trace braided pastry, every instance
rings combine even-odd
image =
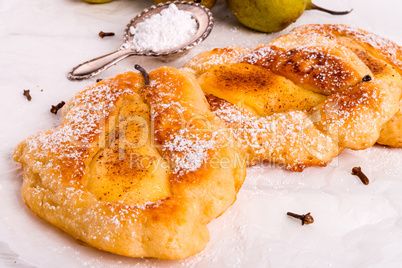
[[[269,43],[252,49],[235,47],[206,51],[193,58],[184,66],[196,73],[197,79],[190,72],[167,67],[159,68],[149,74],[150,83],[139,74],[128,72],[88,87],[74,97],[63,109],[64,122],[57,129],[38,133],[19,144],[14,153],[14,159],[22,164],[24,175],[22,195],[27,206],[36,214],[74,237],[102,250],[133,257],[154,257],[168,259],[184,258],[201,251],[210,239],[206,224],[223,213],[234,201],[245,177],[245,166],[264,161],[283,163],[287,169],[302,171],[306,166],[325,165],[347,148],[358,150],[367,148],[376,143],[402,148],[401,81],[401,49],[391,42],[361,30],[339,25],[310,25],[298,29]]]
[[[168,259],[184,258],[201,251],[209,240],[209,234],[206,225],[210,220],[219,216],[233,203],[245,177],[245,168],[239,150],[226,144],[231,140],[224,130],[226,125],[210,111],[203,93],[192,74],[165,66],[150,73],[150,84],[146,86],[143,78],[140,74],[129,72],[90,86],[75,96],[63,109],[64,121],[57,129],[38,133],[22,142],[15,150],[14,159],[22,164],[24,175],[22,194],[26,204],[35,214],[75,237],[99,249],[131,257],[154,257]]]
[[[208,96],[212,111],[228,125],[241,147],[247,154],[248,165],[263,161],[284,163],[287,169],[301,171],[307,166],[327,164],[345,148],[357,150],[368,148],[377,142],[381,144],[402,148],[402,114],[401,110],[402,66],[402,49],[392,42],[365,31],[341,25],[308,25],[297,29],[266,44],[250,49],[235,47],[216,49],[196,55],[184,67],[194,71],[203,90]]]

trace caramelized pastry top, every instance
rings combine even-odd
[[[22,142],[15,150],[14,159],[22,164],[25,176],[21,194],[29,208],[36,214],[80,240],[100,249],[131,257],[154,257],[168,259],[182,258],[195,254],[204,248],[209,239],[206,224],[223,213],[233,202],[245,176],[245,168],[240,151],[232,146],[226,146],[232,138],[224,130],[225,124],[211,112],[200,87],[191,73],[166,67],[150,72],[150,84],[145,86],[141,74],[129,72],[87,87],[66,104],[63,110],[64,121],[58,128],[36,134]]]

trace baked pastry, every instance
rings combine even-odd
[[[201,251],[210,239],[206,224],[223,213],[234,201],[245,177],[245,166],[264,161],[284,163],[287,169],[301,171],[307,166],[327,164],[345,148],[365,149],[377,142],[396,147],[401,146],[401,79],[400,48],[391,42],[362,31],[339,25],[317,25],[302,27],[269,43],[252,49],[235,47],[207,51],[193,58],[185,67],[197,75],[197,80],[190,72],[167,67],[159,68],[149,74],[149,83],[141,74],[129,72],[87,87],[66,104],[63,110],[64,121],[58,128],[36,134],[19,144],[14,153],[14,159],[22,164],[24,175],[22,195],[26,204],[34,213],[76,238],[102,250],[133,257],[153,257],[167,259],[181,259]],[[387,46],[395,56],[385,54]]]
[[[19,144],[14,153],[14,159],[22,164],[23,172],[22,196],[26,204],[35,214],[76,238],[102,250],[133,257],[153,257],[165,259],[178,259],[187,257],[201,251],[210,239],[206,224],[223,213],[235,200],[236,194],[245,179],[245,167],[241,152],[230,144],[232,138],[226,133],[224,123],[211,112],[202,91],[192,74],[182,70],[164,67],[151,72],[149,85],[145,85],[145,80],[141,74],[128,72],[90,86],[77,94],[63,109],[64,122],[56,129],[38,133]]]
[[[395,43],[387,39],[370,32],[357,28],[344,25],[318,25],[307,25],[296,29],[290,33],[297,36],[306,33],[310,35],[318,35],[335,40],[338,43],[346,47],[355,53],[359,58],[372,72],[377,79],[386,80],[391,80],[397,84],[401,84],[402,66],[402,47]],[[377,142],[380,144],[392,147],[402,147],[402,99],[399,105],[399,111],[387,123],[382,126],[380,136]]]
[[[358,150],[368,148],[376,142],[395,147],[401,147],[402,136],[400,104],[402,83],[401,74],[401,48],[392,42],[358,29],[340,25],[309,25],[297,29],[266,44],[258,46],[250,51],[235,47],[238,56],[226,57],[233,54],[233,48],[217,49],[197,55],[186,64],[184,68],[193,69],[204,92],[213,96],[208,97],[212,111],[227,123],[247,154],[249,164],[265,161],[284,163],[287,169],[301,171],[307,166],[324,165],[329,162],[345,148]],[[387,53],[390,49],[396,56],[392,56]]]

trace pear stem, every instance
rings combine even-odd
[[[335,11],[320,7],[309,1],[308,6],[306,9],[313,9],[321,11],[328,13],[332,15],[344,15],[348,14],[354,10],[352,9],[348,11]]]

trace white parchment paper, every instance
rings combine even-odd
[[[89,81],[73,82],[67,80],[66,75],[71,68],[84,61],[114,51],[120,46],[125,25],[139,12],[152,4],[152,0],[119,0],[103,5],[91,5],[78,0],[13,0],[0,2],[0,205],[0,267],[401,267],[402,260],[402,150],[378,146],[362,151],[345,151],[326,168],[309,168],[301,173],[292,173],[272,165],[259,165],[248,169],[248,175],[235,203],[221,217],[208,224],[212,239],[206,249],[197,255],[181,261],[166,261],[150,259],[132,259],[111,254],[78,244],[73,238],[38,218],[25,206],[20,196],[22,173],[11,157],[14,147],[22,140],[38,131],[53,128],[61,122],[61,115],[55,116],[49,112],[50,106],[69,99],[78,91],[98,78],[106,78],[131,69],[136,62],[149,71],[165,64],[179,68],[191,57],[204,50],[228,46],[253,46],[266,42],[298,25],[310,23],[342,23],[357,26],[377,33],[402,45],[401,17],[402,1],[384,0],[380,2],[372,0],[335,1],[317,0],[316,4],[338,10],[355,9],[349,16],[333,16],[315,11],[306,11],[300,19],[283,32],[269,35],[247,30],[237,22],[227,8],[225,0],[219,0],[213,10],[216,22],[210,37],[184,57],[174,62],[165,63],[155,59],[134,57],[122,62]],[[300,222],[285,215],[287,211],[302,213],[311,212],[315,219],[314,225],[301,226]],[[353,166],[360,166],[371,180],[367,187],[350,174]],[[97,34],[102,30],[116,32],[116,37],[100,39]],[[22,94],[23,89],[31,89],[32,101],[28,102]]]

